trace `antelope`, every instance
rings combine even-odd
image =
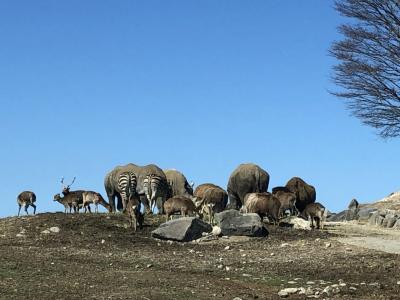
[[[308,204],[301,214],[302,217],[307,219],[309,220],[311,224],[311,228],[314,228],[314,222],[315,220],[317,229],[323,229],[325,220],[327,215],[327,209],[321,204],[317,202],[313,203]]]
[[[126,209],[122,212],[128,215],[130,227],[134,229],[133,230],[135,233],[137,229],[137,224],[139,224],[139,228],[142,229],[144,219],[143,216],[140,211],[140,201],[134,196],[135,197],[130,197],[126,204]]]
[[[111,207],[104,199],[99,193],[92,191],[84,191],[82,194],[82,206],[84,209],[86,214],[88,208],[90,213],[90,204],[94,204],[95,206],[95,212],[98,213],[98,204],[100,204],[106,208],[109,212],[113,212]]]
[[[22,206],[24,206],[25,211],[28,216],[28,210],[27,210],[29,206],[32,206],[34,210],[33,214],[37,213],[36,212],[36,205],[33,203],[36,202],[36,196],[33,192],[29,191],[25,191],[21,193],[20,193],[17,198],[17,202],[19,207],[18,213],[18,217],[20,215],[20,211]]]
[[[276,226],[279,222],[279,216],[280,208],[281,204],[278,198],[267,192],[262,193],[249,193],[245,196],[244,201],[244,207],[241,211],[245,213],[257,213],[262,220],[264,216],[267,216],[270,222],[272,221]]]
[[[196,207],[195,202],[195,198],[194,196],[194,201],[191,199],[187,197],[183,196],[175,196],[173,197],[168,199],[164,204],[164,211],[166,215],[166,221],[167,221],[171,218],[173,214],[178,213],[179,213],[183,216],[187,216],[190,214],[198,213],[200,215],[199,211],[199,207]]]

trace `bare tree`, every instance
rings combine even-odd
[[[360,119],[363,123],[378,129],[378,134],[384,138],[400,136],[400,0],[339,0],[334,2],[336,10],[343,16],[350,18],[351,22],[342,25],[338,28],[344,39],[333,43],[329,52],[340,62],[333,67],[333,82],[342,89],[331,93],[344,99],[352,114]]]

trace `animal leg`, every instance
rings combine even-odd
[[[18,213],[18,217],[20,215],[21,205],[19,205]]]
[[[29,215],[28,210],[29,205],[25,205],[25,209],[26,215]]]
[[[31,206],[32,206],[34,210],[33,214],[35,215],[36,213],[36,205],[35,204],[31,204]]]

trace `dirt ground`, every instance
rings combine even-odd
[[[157,215],[146,219],[147,226],[136,233],[125,227],[127,220],[123,215],[91,214],[65,215],[61,213],[48,213],[25,217],[0,219],[0,299],[235,299],[280,299],[278,293],[281,289],[293,287],[307,289],[307,295],[291,294],[287,299],[307,299],[311,297],[323,299],[400,299],[400,293],[400,258],[398,254],[369,249],[368,243],[359,242],[351,243],[352,239],[366,237],[379,238],[384,243],[388,240],[396,241],[396,235],[369,230],[354,224],[329,226],[325,231],[304,231],[285,228],[272,229],[268,238],[221,238],[215,241],[199,243],[181,243],[158,241],[151,238],[149,233],[161,222]],[[333,285],[337,290],[333,293],[323,293],[324,288]],[[41,233],[56,225],[61,232]]]

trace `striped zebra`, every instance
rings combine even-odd
[[[146,197],[149,202],[150,208],[149,206],[151,212],[157,206],[160,214],[164,213],[163,212],[163,204],[165,201],[169,190],[168,184],[165,177],[160,176],[155,174],[150,174],[145,177],[143,181],[143,186]],[[161,203],[157,201],[161,198]]]
[[[120,193],[122,200],[123,207],[123,211],[125,211],[127,206],[128,201],[136,195],[136,190],[137,182],[136,175],[132,172],[130,172],[126,171],[128,172],[123,172],[119,174],[118,181],[118,192]]]

